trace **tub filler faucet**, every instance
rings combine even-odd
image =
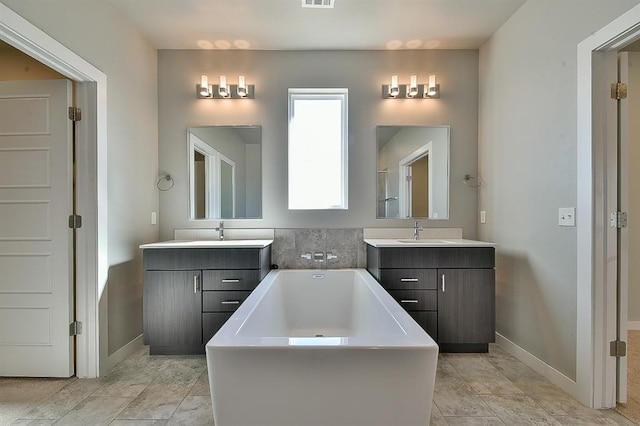
[[[224,222],[222,221],[220,221],[218,227],[215,228],[215,230],[219,232],[219,240],[222,241],[224,240]]]
[[[423,229],[423,228],[419,226],[419,221],[415,221],[414,223],[413,234],[413,239],[415,240],[419,240],[420,238],[420,231],[424,230]]]

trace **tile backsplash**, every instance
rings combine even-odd
[[[272,263],[283,269],[324,269],[361,268],[365,267],[366,258],[365,247],[363,240],[363,232],[362,228],[335,229],[298,228],[293,229],[280,228],[275,230],[274,241],[272,247]],[[315,253],[322,253],[322,259],[315,259]],[[305,254],[311,254],[311,259],[304,258]],[[329,254],[336,257],[328,259]]]

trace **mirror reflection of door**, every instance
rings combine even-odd
[[[260,218],[262,206],[261,161],[261,130],[259,126],[206,126],[187,128],[188,150],[187,154],[189,174],[189,218],[194,220],[209,219]]]
[[[377,218],[414,218],[447,219],[449,214],[449,126],[377,126],[377,160],[378,178],[377,183],[378,195]]]
[[[235,204],[234,199],[234,190],[233,165],[221,158],[220,163],[220,218],[232,218],[235,216],[234,209]]]
[[[194,214],[196,219],[204,219],[206,216],[206,175],[205,158],[203,154],[195,150],[194,155],[194,182],[195,204],[195,210]]]
[[[411,217],[429,217],[429,175],[428,171],[429,163],[429,156],[427,155],[411,164],[412,185],[411,186]]]

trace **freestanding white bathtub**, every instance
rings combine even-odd
[[[424,426],[429,424],[437,363],[438,346],[363,268],[347,270],[287,270],[271,271],[213,338],[205,345],[214,415],[215,426],[337,426],[353,425],[368,426]]]

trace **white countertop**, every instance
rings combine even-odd
[[[385,238],[383,239],[364,239],[364,242],[374,247],[496,247],[495,243],[472,240],[464,239],[445,238],[441,239],[423,239],[415,240],[408,238]]]
[[[140,245],[139,247],[143,249],[179,248],[263,248],[268,246],[274,242],[271,238],[267,240],[196,240],[173,240],[161,242]]]

